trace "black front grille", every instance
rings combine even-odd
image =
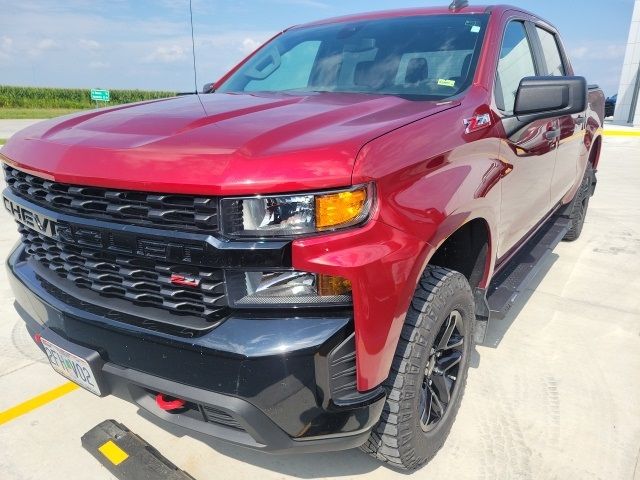
[[[112,308],[106,308],[99,305],[92,301],[88,301],[79,297],[76,292],[70,293],[59,288],[42,276],[36,274],[36,277],[43,289],[49,294],[68,305],[87,312],[113,320],[139,326],[148,329],[162,332],[182,337],[191,338],[195,337],[202,333],[201,331],[180,325],[173,325],[154,319],[142,318],[122,312],[117,311]]]
[[[19,230],[27,254],[42,266],[51,271],[74,288],[91,290],[103,297],[125,300],[139,307],[149,307],[166,311],[176,315],[195,317],[201,320],[203,328],[214,324],[229,314],[222,270],[200,266],[174,265],[156,260],[63,243],[42,235],[27,227],[20,225]],[[195,287],[175,285],[171,281],[171,274],[185,276],[199,284]]]
[[[5,164],[4,167],[6,183],[14,194],[36,204],[59,212],[97,219],[121,222],[134,225],[186,231],[194,231],[210,234],[218,231],[218,203],[217,198],[108,189],[98,187],[76,186],[50,181],[21,171]]]

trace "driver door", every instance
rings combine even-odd
[[[547,119],[534,122],[507,138],[502,138],[500,150],[500,159],[507,167],[506,174],[501,183],[502,192],[501,217],[497,253],[498,259],[502,258],[522,240],[532,228],[544,218],[550,209],[550,189],[554,168],[557,143],[557,130],[556,119]],[[500,115],[504,118],[512,116],[517,92],[521,80],[526,77],[539,75],[539,68],[534,55],[527,22],[519,20],[511,20],[506,26],[502,43],[495,84],[495,102]]]

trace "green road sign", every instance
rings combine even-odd
[[[108,102],[110,99],[110,94],[109,90],[96,89],[92,89],[91,92],[91,100],[95,101],[99,101]]]

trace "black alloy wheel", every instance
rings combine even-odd
[[[446,414],[453,395],[458,375],[459,367],[464,354],[464,339],[461,313],[454,309],[449,315],[447,321],[443,323],[437,335],[429,357],[422,386],[420,405],[420,426],[424,432],[431,431]]]

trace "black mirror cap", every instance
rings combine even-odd
[[[514,114],[521,122],[530,122],[541,119],[580,113],[586,110],[588,99],[588,90],[586,78],[578,76],[526,77],[521,80],[515,101]]]
[[[204,84],[202,91],[203,94],[212,93],[214,92],[214,89],[215,83],[208,83]]]

